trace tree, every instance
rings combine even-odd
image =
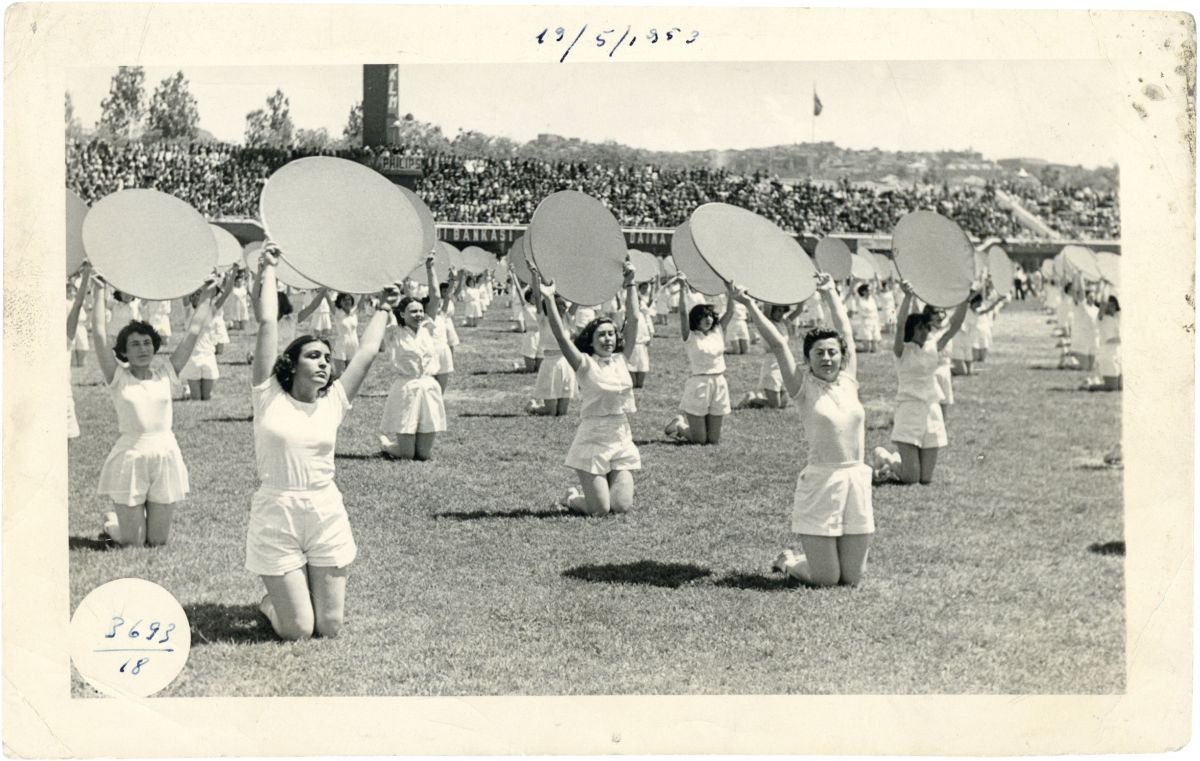
[[[343,132],[343,139],[346,144],[351,147],[358,147],[362,145],[363,130],[362,109],[362,102],[356,102],[351,108],[348,116],[348,120]]]
[[[319,128],[315,130],[303,129],[297,129],[294,144],[296,148],[305,149],[309,151],[320,151],[330,147],[332,142],[328,131],[324,128]]]
[[[111,80],[110,93],[101,103],[101,115],[97,126],[102,130],[119,137],[130,137],[139,129],[141,120],[145,112],[144,69],[139,66],[121,66]]]
[[[163,80],[155,91],[150,102],[148,117],[148,125],[151,130],[156,130],[164,140],[180,138],[193,139],[197,134],[199,118],[198,105],[195,97],[190,93],[188,81],[181,70],[174,75]]]
[[[266,109],[257,109],[247,114],[246,120],[245,143],[247,147],[289,147],[292,143],[294,127],[290,114],[290,105],[288,99],[281,90],[277,89],[274,94],[267,98]]]
[[[70,92],[65,92],[65,130],[67,138],[74,138],[82,135],[82,128],[78,117],[76,116],[72,98]]]

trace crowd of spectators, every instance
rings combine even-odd
[[[1006,183],[1001,188],[1029,211],[1038,216],[1057,232],[1065,237],[1075,239],[1116,239],[1120,237],[1119,207],[1116,193],[1111,191],[1099,191],[1090,187],[1068,186],[1055,188],[1035,183]]]
[[[725,202],[757,212],[789,231],[821,236],[833,232],[887,234],[904,214],[916,210],[934,210],[957,221],[966,231],[977,236],[1021,237],[1023,231],[1011,213],[996,202],[994,189],[929,185],[885,189],[842,182],[783,182],[764,173],[744,175],[708,168],[675,168],[524,159],[473,158],[447,153],[424,155],[402,146],[376,151],[362,148],[319,151],[246,147],[217,143],[169,144],[111,143],[93,139],[75,139],[67,142],[67,185],[89,202],[126,187],[154,188],[182,198],[208,217],[256,217],[262,185],[274,171],[295,158],[312,155],[333,155],[369,163],[378,155],[418,155],[423,172],[416,189],[439,220],[468,223],[527,224],[541,199],[558,190],[577,189],[602,200],[625,226],[671,228],[683,222],[696,207],[707,202]],[[1114,195],[1094,193],[1090,188],[1073,188],[1065,192],[1044,188],[1006,188],[1009,192],[1065,235],[1104,229],[1106,238],[1120,232]]]

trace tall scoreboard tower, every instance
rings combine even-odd
[[[381,155],[381,148],[399,144],[400,110],[398,64],[368,64],[363,66],[362,126],[363,144],[377,150],[371,166],[394,182],[413,190],[422,174],[420,157]]]

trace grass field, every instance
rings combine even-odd
[[[633,513],[604,519],[569,518],[552,505],[574,476],[562,464],[578,418],[531,418],[520,412],[534,376],[514,372],[518,344],[499,301],[478,329],[459,328],[463,341],[446,403],[451,425],[428,464],[380,460],[375,435],[392,369],[379,361],[339,434],[337,468],[360,552],[350,576],[346,627],[338,639],[282,644],[256,609],[262,584],[242,566],[250,497],[255,488],[247,336],[233,332],[213,401],[175,403],[175,430],[190,470],[192,495],[177,515],[169,547],[104,551],[95,539],[104,502],[94,492],[99,469],[115,437],[115,415],[94,363],[72,371],[82,437],[70,442],[70,578],[72,607],[98,584],[121,577],[145,577],[174,593],[189,615],[193,645],[187,667],[163,695],[757,694],[1112,693],[1125,690],[1123,551],[1110,551],[1123,537],[1121,473],[1100,467],[1099,459],[1120,436],[1120,395],[1075,391],[1081,374],[1054,370],[1056,351],[1043,315],[1018,303],[996,319],[994,350],[981,376],[956,379],[949,438],[932,486],[880,486],[874,492],[877,532],[865,582],[856,589],[813,590],[786,586],[769,568],[780,548],[794,544],[787,530],[791,493],[807,456],[795,412],[737,411],[727,419],[720,447],[695,448],[669,443],[661,429],[675,408],[686,370],[678,332],[661,330],[651,345],[652,370],[632,424],[644,460]],[[861,397],[868,410],[867,449],[886,443],[895,379],[890,352],[860,356]],[[730,389],[736,400],[756,381],[762,348],[728,359]],[[76,675],[75,695],[95,695]]]

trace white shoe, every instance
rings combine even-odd
[[[792,550],[786,549],[781,552],[772,565],[772,570],[781,573],[786,577],[790,569],[796,565],[798,561]]]
[[[100,533],[102,538],[106,537],[114,541],[120,536],[119,523],[116,513],[111,511],[105,513],[102,518],[102,524]]]
[[[531,399],[526,402],[525,411],[530,414],[536,414],[537,411],[541,409],[542,405],[539,401],[534,399]]]
[[[571,500],[582,495],[581,491],[578,487],[572,486],[567,489],[559,499],[558,504],[563,507],[569,509]]]

